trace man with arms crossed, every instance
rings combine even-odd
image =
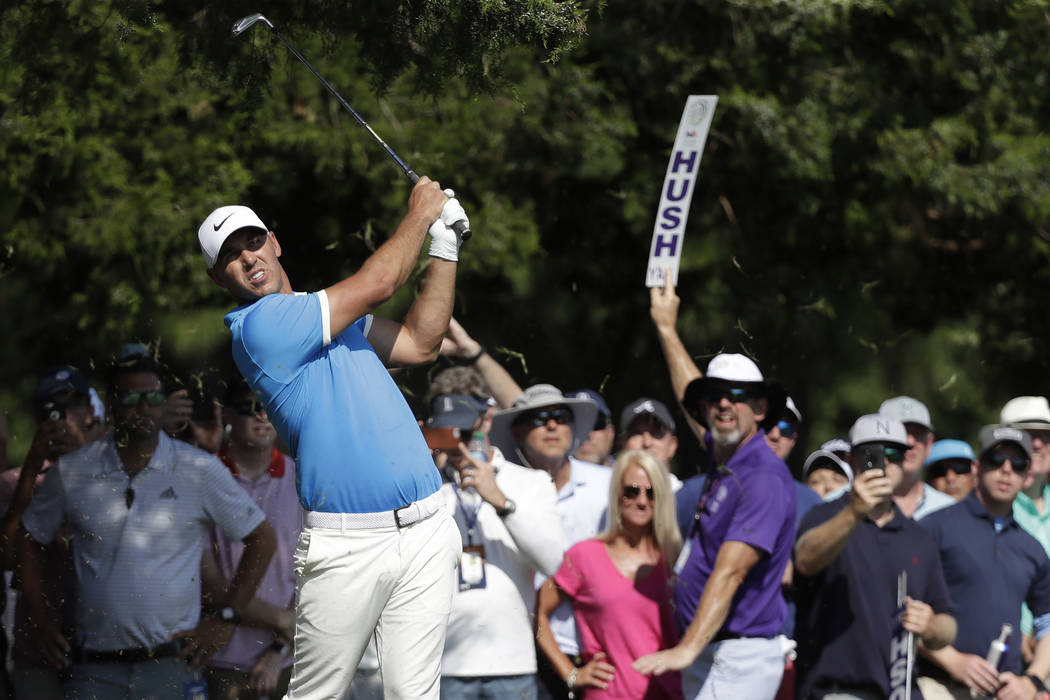
[[[460,238],[448,225],[465,218],[457,201],[449,199],[436,183],[423,176],[410,194],[408,212],[391,237],[350,277],[313,294],[295,294],[279,259],[282,247],[256,214],[244,206],[223,207],[211,213],[198,230],[210,277],[243,304],[226,315],[237,366],[264,404],[270,419],[297,459],[300,501],[306,513],[296,555],[297,591],[293,674],[287,698],[343,697],[370,637],[375,634],[387,697],[438,698],[441,660],[460,545],[459,533],[438,492],[441,481],[413,414],[385,368],[419,364],[435,360],[451,315]],[[431,236],[430,257],[424,286],[402,324],[370,315],[408,280],[428,230]]]

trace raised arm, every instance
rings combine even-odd
[[[669,372],[674,394],[680,405],[687,386],[694,380],[702,377],[702,373],[687,351],[678,334],[676,326],[680,301],[670,280],[670,275],[666,274],[664,287],[650,287],[650,315],[654,323]],[[699,440],[703,440],[705,428],[692,418],[688,410],[684,410],[686,418],[691,429]]]
[[[441,346],[441,353],[455,357],[470,360],[471,365],[481,376],[500,409],[510,408],[515,400],[522,392],[521,387],[497,360],[489,355],[482,345],[470,335],[456,319],[452,318]]]
[[[420,250],[429,227],[439,216],[448,197],[442,192],[438,183],[424,176],[417,182],[409,198],[409,209],[392,236],[370,256],[356,273],[326,289],[330,311],[331,337],[336,337],[351,324],[372,311],[391,297],[408,279],[418,259]]]
[[[890,483],[881,470],[871,470],[860,474],[855,478],[849,504],[826,522],[805,532],[797,541],[794,550],[794,567],[799,575],[810,577],[819,573],[834,561],[841,552],[858,524],[881,502],[891,495]]]

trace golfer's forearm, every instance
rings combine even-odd
[[[408,279],[415,267],[430,221],[426,221],[424,216],[416,211],[410,210],[390,238],[379,247],[365,262],[359,271],[352,278],[365,277],[381,291],[376,307],[391,297]]]
[[[400,364],[419,364],[436,359],[451,316],[455,292],[455,282],[457,263],[437,258],[430,258],[424,285],[405,318],[403,327],[411,342],[411,352],[403,352],[395,344],[395,356]]]

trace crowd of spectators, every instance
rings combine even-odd
[[[1038,697],[1050,672],[1050,408],[1045,397],[1021,396],[1003,405],[998,423],[980,428],[976,442],[937,434],[929,409],[913,396],[873,397],[869,414],[849,417],[849,435],[825,435],[794,478],[786,463],[799,441],[804,411],[747,356],[720,353],[701,372],[676,332],[679,298],[672,287],[651,289],[651,313],[677,406],[643,395],[614,412],[596,388],[523,387],[453,318],[440,351],[455,365],[433,375],[420,425],[441,478],[443,503],[458,527],[462,546],[441,666],[442,698],[905,698]],[[43,368],[31,400],[37,429],[18,466],[0,474],[1,556],[10,589],[0,699],[190,697],[206,688],[210,698],[279,698],[287,691],[295,650],[296,550],[304,515],[296,490],[296,465],[250,387],[239,376],[215,377],[224,388],[213,396],[176,381],[150,349],[133,343],[119,349],[95,388],[82,371],[69,365]],[[355,674],[348,698],[382,698],[374,642]],[[700,461],[671,471],[685,429],[701,446]],[[1006,642],[998,661],[988,656],[997,638]]]

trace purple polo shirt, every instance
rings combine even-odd
[[[302,525],[302,512],[296,488],[296,475],[294,461],[274,448],[270,468],[253,481],[239,474],[223,448],[218,456],[231,471],[235,480],[264,512],[276,535],[276,551],[254,596],[280,608],[288,608],[294,595],[296,579],[293,566],[294,554]],[[265,629],[237,625],[227,645],[213,656],[208,665],[249,673],[258,658],[274,641],[272,632]],[[243,553],[244,545],[243,541],[231,541],[213,527],[211,536],[217,550],[217,562],[224,579],[231,582]],[[290,665],[293,659],[289,655],[284,665]]]
[[[790,556],[795,534],[796,492],[791,475],[786,465],[766,444],[764,431],[760,430],[737,450],[726,464],[715,469],[699,502],[696,521],[688,538],[690,549],[688,557],[679,575],[675,591],[676,620],[681,630],[685,630],[694,617],[702,592],[713,570],[722,543],[732,540],[749,544],[764,554],[749,572],[735,594],[722,633],[747,637],[771,637],[776,635],[785,621],[787,610],[781,590],[781,580]]]

